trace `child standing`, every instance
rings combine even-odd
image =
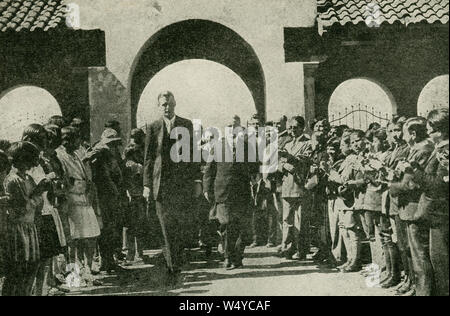
[[[4,182],[5,193],[9,196],[7,223],[7,239],[6,278],[4,283],[2,292],[3,296],[30,296],[40,257],[38,234],[35,223],[35,217],[39,215],[43,204],[41,198],[42,190],[26,172],[37,165],[39,155],[39,151],[33,144],[26,142],[13,143],[9,151],[13,168],[10,171]]]
[[[136,251],[141,259],[143,257],[142,244],[143,240],[145,237],[145,224],[147,221],[147,217],[145,207],[145,200],[143,197],[143,162],[141,159],[141,152],[139,148],[136,144],[130,144],[125,150],[124,154],[125,158],[125,183],[129,200],[129,211],[126,218],[127,232],[127,242],[128,254],[126,260],[128,266],[133,261],[140,258],[136,258],[135,259]]]

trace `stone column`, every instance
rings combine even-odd
[[[313,121],[316,115],[316,105],[315,78],[316,72],[319,66],[319,62],[312,62],[310,63],[303,63],[304,81],[304,111],[305,119],[308,125],[307,129],[310,131],[309,127],[309,123]]]

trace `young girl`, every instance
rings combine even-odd
[[[142,244],[145,234],[145,224],[147,221],[145,206],[145,201],[142,195],[143,191],[143,161],[140,160],[140,152],[138,147],[131,143],[125,150],[125,171],[124,175],[129,203],[128,213],[126,217],[126,226],[128,229],[127,243],[128,253],[126,260],[126,264],[128,265],[135,260],[136,250],[140,258],[143,258]]]
[[[100,234],[100,227],[94,210],[92,204],[92,198],[90,195],[92,183],[90,181],[84,164],[75,152],[79,146],[77,142],[78,132],[75,128],[71,127],[62,128],[62,145],[56,150],[57,156],[62,165],[64,173],[63,181],[65,186],[65,200],[62,207],[67,214],[69,222],[71,242],[69,246],[70,258],[70,262],[75,268],[76,258],[81,263],[85,260],[84,269],[84,277],[88,285],[95,284],[98,280],[94,280],[91,271],[96,243],[96,239]]]
[[[54,151],[59,145],[60,141],[56,131],[51,133],[45,129],[42,125],[36,124],[32,124],[25,128],[22,138],[24,141],[28,141],[35,145],[40,151],[39,164],[27,172],[38,185],[42,182],[46,184],[42,197],[44,203],[41,215],[37,224],[40,240],[40,249],[41,259],[36,280],[36,289],[35,294],[41,297],[44,293],[45,281],[46,279],[49,287],[49,294],[54,295],[64,294],[56,288],[56,280],[53,268],[53,259],[60,254],[64,254],[64,249],[66,242],[63,226],[57,207],[58,202],[62,195],[57,188],[61,186],[61,181],[63,174],[61,165],[54,155]]]
[[[39,155],[39,151],[35,146],[28,142],[19,142],[13,144],[9,151],[13,167],[4,181],[5,194],[9,195],[7,226],[7,243],[6,276],[2,292],[3,296],[30,296],[40,257],[39,243],[38,234],[35,223],[35,217],[40,215],[43,203],[41,198],[42,188],[36,185],[33,179],[25,173],[37,165]]]

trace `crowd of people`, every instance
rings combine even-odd
[[[161,239],[169,282],[176,281],[184,264],[189,262],[189,253],[184,250],[201,246],[207,259],[212,257],[217,246],[225,269],[234,270],[243,267],[244,248],[262,246],[277,249],[278,255],[289,260],[313,260],[319,265],[347,273],[360,272],[367,277],[378,276],[381,288],[395,288],[398,295],[448,295],[449,284],[448,269],[449,234],[448,191],[448,109],[432,110],[427,117],[396,117],[384,127],[374,122],[367,131],[352,129],[345,125],[331,126],[325,119],[311,123],[311,137],[305,133],[306,121],[300,116],[265,123],[278,131],[278,169],[274,172],[261,173],[261,168],[268,160],[269,151],[263,152],[261,162],[220,159],[204,159],[200,162],[174,161],[170,153],[177,141],[170,136],[173,128],[182,127],[194,133],[192,122],[175,115],[176,100],[173,94],[167,91],[157,96],[162,118],[141,129],[133,129],[129,135],[123,135],[118,121],[108,121],[99,141],[91,144],[88,140],[85,124],[80,118],[51,117],[46,125],[32,124],[24,129],[21,141],[16,142],[0,141],[0,249],[0,276],[3,280],[2,296],[64,295],[71,286],[89,286],[102,285],[95,275],[103,271],[110,274],[142,260],[149,238]],[[197,145],[213,156],[215,144],[226,141],[208,136],[201,144],[191,143],[190,150]],[[236,115],[231,126],[245,130]],[[245,141],[245,152],[252,150],[250,142]]]

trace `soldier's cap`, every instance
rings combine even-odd
[[[104,144],[108,144],[114,142],[122,142],[122,140],[119,136],[116,130],[115,130],[111,128],[106,128],[102,133],[100,142]]]

